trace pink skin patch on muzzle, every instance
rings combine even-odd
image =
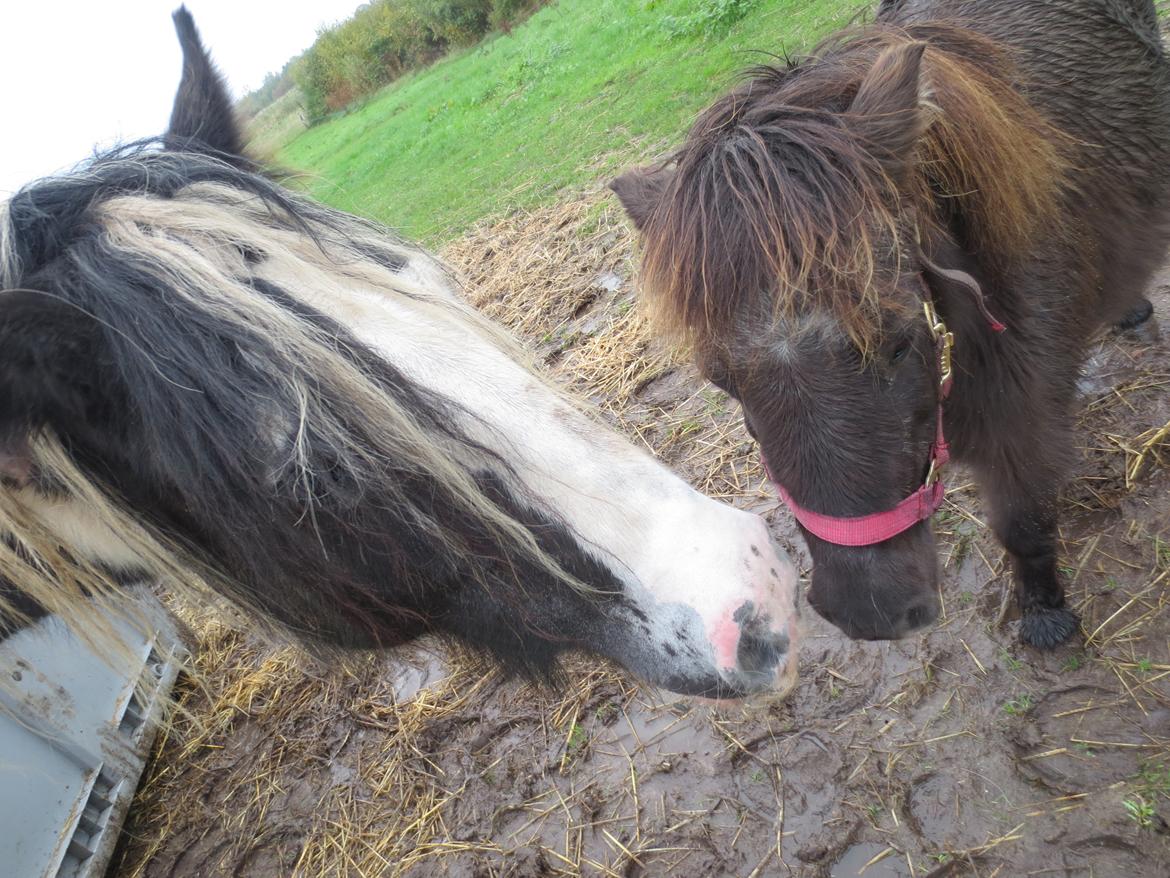
[[[730,610],[715,624],[709,635],[713,648],[717,668],[722,672],[734,672],[737,664],[737,652],[740,636],[740,628],[739,623],[733,620]]]
[[[721,611],[707,631],[718,673],[731,690],[747,694],[765,692],[773,696],[787,694],[794,685],[796,677],[799,633],[797,614],[793,598],[795,583],[776,576],[777,582],[754,589],[754,600],[742,601]]]

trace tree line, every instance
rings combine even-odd
[[[301,89],[306,120],[311,126],[415,68],[426,65],[453,48],[475,44],[492,30],[510,31],[511,27],[551,0],[374,0],[360,7],[350,19],[322,30],[313,45],[299,56],[290,60],[279,73],[270,73],[261,86],[240,100],[238,109],[245,118],[252,117],[296,86]]]

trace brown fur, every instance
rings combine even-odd
[[[757,69],[751,80],[707,109],[669,164],[674,170],[644,224],[643,284],[652,313],[667,332],[688,344],[725,337],[746,304],[737,297],[769,292],[776,315],[787,318],[807,304],[807,291],[815,289],[819,308],[829,308],[860,348],[871,349],[880,330],[882,311],[897,307],[889,257],[950,219],[940,215],[940,196],[968,221],[972,241],[1007,264],[1027,253],[1034,231],[1058,221],[1062,190],[1070,185],[1069,164],[1072,142],[1011,88],[1012,64],[1004,52],[986,37],[953,25],[934,23],[900,28],[881,24],[831,38],[798,67]],[[905,130],[917,144],[916,160],[905,168],[869,144],[888,141],[888,129],[867,137],[862,81],[880,95],[900,75],[899,50],[921,46],[921,80],[927,88],[906,111],[885,114],[889,124]],[[904,228],[906,215],[916,217],[919,228]],[[784,162],[773,161],[773,150],[784,148]]]
[[[611,184],[644,237],[646,294],[662,325],[691,343],[703,373],[737,398],[775,478],[803,508],[840,518],[887,511],[923,483],[939,405],[937,355],[920,308],[925,293],[955,336],[953,388],[941,409],[953,456],[969,465],[986,500],[989,523],[1012,559],[1022,616],[1022,641],[1049,649],[1071,637],[1078,621],[1067,605],[1056,559],[1058,496],[1073,460],[1070,428],[1078,371],[1091,335],[1103,322],[1133,325],[1151,314],[1143,293],[1170,242],[1170,73],[1150,0],[885,0],[876,23],[833,38],[800,64],[756,71],[754,78],[708,110],[670,163],[626,173]],[[938,565],[930,527],[922,523],[893,538],[864,547],[839,546],[806,533],[813,566],[808,603],[853,637],[894,638],[929,623],[937,613]],[[999,334],[977,304],[983,299],[1008,330]]]

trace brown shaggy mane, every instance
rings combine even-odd
[[[965,241],[994,272],[1013,263],[1027,251],[1037,231],[1049,227],[1062,207],[1072,143],[1016,91],[1018,73],[1003,49],[981,35],[951,24],[929,23],[901,28],[875,23],[832,37],[801,62],[749,71],[750,79],[706,110],[666,166],[674,170],[644,228],[643,282],[651,311],[664,329],[686,344],[728,339],[735,316],[770,307],[781,318],[813,305],[832,312],[864,351],[877,340],[884,313],[895,306],[891,291],[914,235],[928,235],[933,227],[961,225]],[[858,135],[849,109],[863,81],[884,51],[923,42],[918,113],[923,130],[905,174],[891,173],[880,152]]]

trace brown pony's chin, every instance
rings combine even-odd
[[[856,547],[837,546],[806,535],[813,561],[812,582],[805,597],[816,612],[852,639],[875,640],[899,639],[931,624],[937,619],[940,607],[938,592],[938,564],[933,534],[926,522],[894,538],[874,546]]]

